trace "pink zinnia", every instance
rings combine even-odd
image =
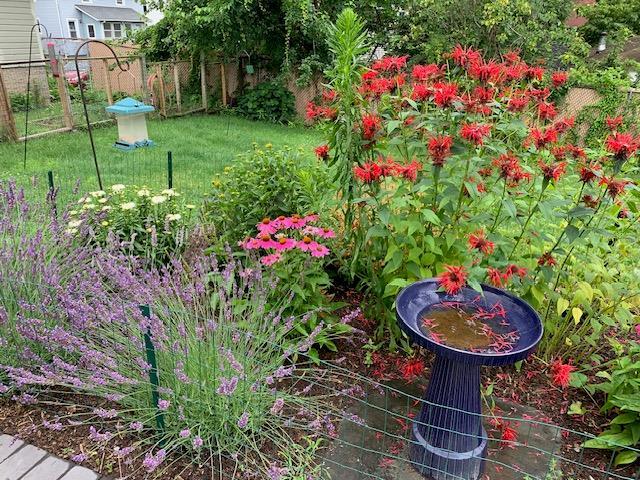
[[[329,254],[329,250],[326,246],[319,244],[316,243],[314,247],[311,250],[311,255],[314,257],[323,257]]]
[[[280,261],[282,257],[282,255],[278,252],[265,256],[260,259],[261,263],[266,266],[270,266]]]
[[[260,241],[256,238],[249,238],[240,244],[244,249],[249,250],[253,250],[258,249],[262,246],[261,245]]]

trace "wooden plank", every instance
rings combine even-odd
[[[200,65],[201,85],[202,105],[205,111],[208,111],[208,96],[207,92],[206,71],[206,62],[204,52],[201,52],[200,59]]]
[[[11,107],[10,98],[6,89],[2,75],[2,71],[0,68],[0,125],[2,125],[7,137],[10,141],[17,141],[18,137],[15,121]]]
[[[179,73],[178,62],[177,61],[173,63],[173,69],[174,83],[176,95],[176,101],[178,113],[182,111],[181,93],[180,86],[180,78]]]
[[[105,59],[102,60],[105,72],[106,77],[105,78],[105,82],[107,98],[109,105],[113,105],[113,95],[111,81],[111,73],[109,67],[109,61]]]
[[[140,64],[141,80],[143,96],[144,103],[150,104],[150,94],[149,89],[147,84],[148,80],[146,58],[143,54],[139,59]]]
[[[227,107],[227,85],[225,68],[224,63],[220,63],[221,84],[222,94],[222,102],[223,106]]]
[[[33,134],[28,135],[27,137],[22,136],[17,140],[21,141],[34,139],[49,135],[50,134],[68,132],[73,131],[73,128],[63,127],[62,128],[51,130],[45,132],[41,132]]]

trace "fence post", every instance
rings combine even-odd
[[[139,60],[140,62],[141,76],[141,80],[144,103],[149,104],[150,102],[150,93],[147,84],[148,77],[147,72],[146,56],[142,55]]]
[[[200,65],[201,83],[202,101],[202,105],[205,111],[208,112],[208,97],[207,93],[206,70],[206,64],[204,51],[202,51],[200,55]]]
[[[55,189],[53,173],[52,171],[48,171],[47,174],[49,190],[47,195],[47,199],[51,202],[51,206],[54,216],[58,216],[57,215],[56,194]]]
[[[180,82],[179,70],[177,61],[173,61],[173,70],[174,82],[176,94],[176,101],[178,112],[182,111],[181,99]]]
[[[172,152],[168,150],[167,165],[167,170],[168,188],[171,189],[173,188],[173,169]]]
[[[0,126],[4,125],[5,135],[11,141],[18,141],[18,136],[15,121],[9,96],[4,83],[1,66],[0,69]]]
[[[160,95],[159,102],[160,111],[162,116],[167,117],[166,107],[165,86],[162,64],[157,64],[157,75],[159,82],[159,91]]]
[[[109,63],[107,59],[102,60],[106,76],[105,79],[106,92],[107,96],[108,104],[111,105],[113,104],[113,95],[111,81],[111,73],[109,67]]]
[[[64,69],[60,64],[55,52],[54,43],[48,43],[48,51],[52,74],[56,79],[58,92],[63,110],[63,115],[66,128],[71,129],[74,127],[70,99],[66,86],[66,82],[64,76]],[[80,83],[82,79],[78,78],[78,83]]]
[[[150,365],[149,376],[151,387],[152,401],[153,405],[151,406],[157,411],[155,416],[157,426],[159,431],[163,432],[165,426],[163,413],[159,410],[158,406],[160,398],[159,393],[159,382],[157,362],[155,351],[155,348],[152,341],[149,328],[147,328],[144,334],[145,351],[148,365]],[[148,319],[151,318],[149,305],[142,305],[139,307],[143,316]]]
[[[223,106],[227,107],[227,87],[226,76],[225,67],[223,62],[221,62],[220,65],[221,82],[222,98],[222,102]]]

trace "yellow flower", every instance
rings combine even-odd
[[[102,220],[101,225],[105,227],[109,225],[109,222],[107,221],[103,221]]]
[[[104,204],[104,203],[108,202],[108,199],[106,198],[100,198],[98,201],[98,203]]]
[[[77,215],[78,213],[78,211],[76,210],[71,210],[70,212],[69,210],[69,215],[72,216]]]
[[[137,193],[138,196],[141,197],[146,197],[150,196],[150,191],[146,188],[141,188]]]
[[[125,190],[125,185],[121,184],[116,184],[111,187],[112,192],[119,193]]]
[[[95,198],[102,197],[106,195],[106,194],[104,191],[100,190],[98,191],[96,191],[90,192],[90,195]]]
[[[95,204],[91,203],[86,203],[88,204],[83,205],[82,210],[84,210],[95,209],[97,206]]]
[[[270,149],[274,146],[270,143],[266,143],[268,144],[265,144],[265,148]]]
[[[168,221],[177,221],[181,219],[182,218],[180,214],[167,214],[166,219]]]
[[[131,210],[135,208],[136,206],[137,205],[133,202],[128,202],[120,205],[120,208],[123,210]]]
[[[188,204],[184,206],[187,207],[185,208],[192,210],[190,209],[195,209],[196,207],[196,206],[192,204]]]
[[[162,195],[156,195],[151,198],[151,203],[157,205],[163,203],[167,200],[167,197]]]
[[[74,228],[78,227],[82,224],[82,220],[76,220],[74,221],[70,221],[68,224],[68,225],[70,228]]]

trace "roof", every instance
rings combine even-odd
[[[153,106],[147,105],[130,97],[127,97],[106,108],[107,112],[116,114],[117,115],[132,115],[142,113],[150,112],[155,110]]]
[[[620,58],[624,60],[629,60],[640,61],[640,35],[636,35],[631,37],[627,40],[619,54]],[[597,45],[590,50],[589,58],[593,60],[606,60],[611,52],[608,48],[605,52],[600,52]]]
[[[98,21],[112,21],[138,23],[144,23],[143,17],[137,12],[131,8],[98,6],[80,5],[75,5],[76,9],[94,19]]]

